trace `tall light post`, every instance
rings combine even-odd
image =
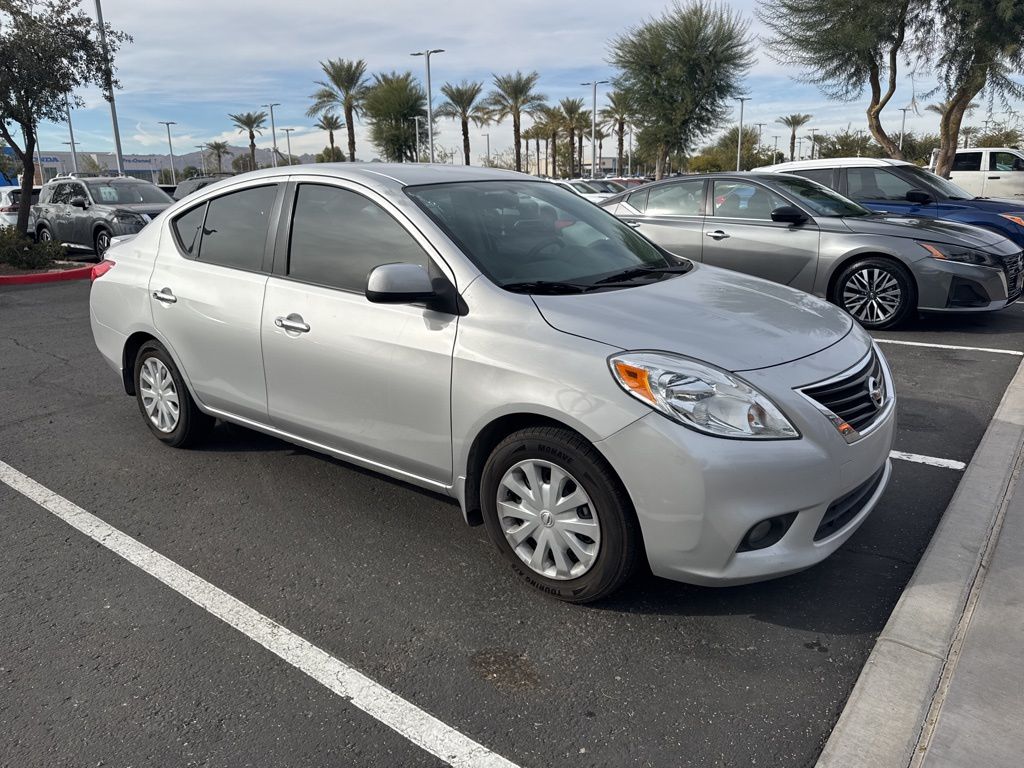
[[[742,145],[743,118],[745,101],[750,100],[750,97],[739,97],[740,107],[738,129],[738,133],[736,171],[741,171]]]
[[[70,106],[68,97],[66,95],[65,103],[70,142],[69,142],[72,159],[73,170],[76,174],[79,170],[78,166],[77,153],[72,123]]]
[[[774,135],[774,148],[773,152],[774,152],[772,160],[772,164],[776,163],[778,152],[778,147],[779,135]]]
[[[276,141],[276,129],[274,117],[274,106],[280,106],[280,103],[272,103],[260,105],[269,109],[272,129],[272,144],[273,148],[272,157],[273,167],[277,168],[277,157],[278,151]]]
[[[489,142],[490,137],[489,133],[482,133],[486,140],[486,158],[487,166],[490,167],[491,165],[490,140]]]
[[[288,165],[292,165],[292,153],[290,143],[290,133],[294,131],[294,128],[284,128],[282,129],[286,134],[286,144],[288,155]]]
[[[606,84],[610,81],[604,80],[581,83],[581,85],[590,85],[592,88],[592,111],[591,148],[591,179],[596,178],[596,126],[597,104],[597,86],[600,84]]]
[[[811,155],[810,159],[813,160],[815,155],[815,146],[816,148],[815,134],[818,129],[814,128],[809,129],[811,137]]]
[[[911,110],[909,107],[899,109],[902,113],[902,122],[901,127],[900,138],[898,147],[902,151],[903,147],[905,131],[906,119],[907,112]]]
[[[158,123],[166,125],[168,143],[170,164],[172,177],[172,184],[177,184],[174,163],[174,157],[171,139],[170,126],[177,123],[174,121],[158,121]]]
[[[764,123],[757,123],[755,124],[758,129],[758,134],[756,154],[760,152],[762,145],[762,138],[763,128],[768,124]]]
[[[124,170],[123,157],[113,90],[110,58],[100,0],[95,0],[99,36],[104,58],[104,71],[103,76],[105,93],[105,97],[110,106],[118,174],[123,176]]]
[[[411,118],[415,123],[415,162],[420,163],[420,123],[421,117],[417,115]]]
[[[207,174],[207,170],[205,160],[205,145],[202,144],[198,145],[193,145],[200,150],[200,156],[202,168],[202,172],[205,177]]]
[[[444,49],[429,49],[424,51],[411,53],[411,56],[425,56],[427,103],[428,138],[429,154],[429,160],[432,164],[435,159],[434,154],[433,131],[433,118],[432,103],[431,80],[430,57],[432,54],[444,52]]]

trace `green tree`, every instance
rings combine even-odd
[[[706,172],[729,171],[736,169],[738,126],[732,126],[711,145],[703,148],[701,152],[688,160],[686,166],[689,171],[702,173]],[[757,144],[758,132],[756,127],[744,127],[743,132],[743,147],[741,157],[742,167],[747,169],[770,164],[772,159],[770,151],[759,151]]]
[[[822,158],[855,157],[886,157],[886,151],[882,146],[872,140],[871,136],[862,131],[853,131],[848,126],[845,130],[816,135],[817,157]],[[908,147],[907,137],[904,137],[904,156]]]
[[[316,85],[320,86],[311,96],[313,103],[307,111],[307,116],[311,117],[337,108],[341,108],[347,130],[349,160],[354,162],[356,158],[356,150],[354,126],[356,117],[363,114],[363,106],[368,86],[366,61],[362,60],[335,59],[320,63],[326,79],[316,81]]]
[[[627,123],[631,120],[632,113],[628,94],[613,89],[608,95],[608,105],[600,110],[599,117],[608,127],[617,142],[617,149],[616,172],[622,174],[624,158],[624,140]]]
[[[698,139],[723,121],[729,111],[731,100],[741,94],[741,80],[753,63],[752,46],[747,23],[729,9],[700,0],[683,3],[676,0],[663,15],[626,31],[612,41],[610,60],[621,72],[614,80],[615,89],[628,93],[635,106],[635,123],[639,130],[639,143],[656,151],[656,177],[661,178],[669,155],[674,152],[687,153]]]
[[[798,113],[780,117],[775,121],[791,130],[789,158],[792,162],[795,158],[798,129],[802,127],[811,120],[812,116],[808,114],[803,114]]]
[[[346,160],[345,154],[340,147],[328,145],[315,157],[315,162],[319,163],[332,162],[342,162]]]
[[[413,161],[415,157],[416,133],[414,118],[419,115],[426,122],[426,93],[415,80],[411,72],[400,73],[392,72],[375,75],[373,84],[365,91],[363,98],[363,109],[370,126],[370,138],[385,160],[396,162]]]
[[[330,153],[327,156],[332,160],[317,160],[317,162],[336,162],[345,160],[344,154],[337,158],[336,148],[335,143],[334,132],[341,129],[344,125],[341,119],[334,113],[330,111],[321,112],[320,118],[315,125],[315,127],[328,132],[329,146]]]
[[[248,133],[251,168],[254,169],[257,167],[255,138],[256,134],[262,135],[262,130],[266,127],[267,113],[262,111],[256,113],[250,112],[228,115],[239,133]]]
[[[249,171],[256,170],[256,166],[252,157],[247,154],[240,154],[235,156],[231,162],[231,168],[236,173],[243,173]]]
[[[457,85],[446,83],[441,87],[441,92],[447,99],[434,111],[437,116],[450,118],[459,120],[462,134],[464,165],[471,165],[469,130],[470,120],[478,126],[485,126],[489,121],[490,117],[488,111],[481,98],[483,83],[465,81]]]
[[[17,224],[18,232],[27,230],[35,170],[34,157],[37,141],[37,125],[41,122],[65,122],[67,102],[80,106],[83,102],[74,94],[78,89],[91,85],[101,86],[109,95],[119,85],[113,76],[112,58],[122,43],[131,39],[105,24],[106,52],[98,39],[95,22],[80,6],[80,0],[0,0],[0,136],[14,152],[22,167],[21,191]],[[19,133],[23,138],[19,141],[14,138]]]
[[[546,173],[553,178],[558,178],[557,166],[558,142],[559,135],[563,128],[564,122],[564,116],[560,108],[546,105],[535,110],[534,117],[538,129],[543,133],[548,147],[547,154],[550,161],[550,167],[546,168]]]
[[[513,137],[515,164],[515,170],[522,171],[521,152],[521,119],[524,114],[532,115],[536,111],[543,107],[546,97],[534,90],[539,79],[539,75],[536,71],[526,74],[518,71],[513,74],[493,75],[494,87],[487,98],[486,106],[494,122],[500,122],[507,118],[511,117],[513,124]]]
[[[979,133],[975,145],[979,147],[1006,147],[1019,145],[1024,139],[1024,134],[1020,129],[1005,122],[997,122]]]
[[[562,115],[562,123],[567,133],[569,148],[568,178],[576,178],[577,174],[576,153],[576,139],[581,128],[585,125],[584,111],[584,102],[582,98],[565,98],[560,101],[559,105]]]
[[[224,156],[233,154],[229,147],[228,141],[211,141],[204,145],[205,149],[212,155],[216,162],[217,170],[218,174],[222,173],[222,162]]]

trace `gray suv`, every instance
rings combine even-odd
[[[894,327],[917,311],[972,312],[1001,309],[1020,298],[1022,255],[1020,247],[996,232],[950,221],[876,213],[813,181],[788,174],[735,173],[688,176],[633,189],[599,203],[659,245],[677,255],[764,278],[824,297],[846,310],[868,329]]]
[[[109,177],[83,178],[57,177],[43,186],[37,204],[33,206],[30,229],[40,241],[56,240],[73,248],[92,250],[101,259],[115,236],[136,234],[155,216],[174,201],[154,184],[142,180],[124,177]]]

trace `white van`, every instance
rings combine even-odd
[[[978,196],[998,198],[1024,198],[1024,151],[1011,147],[981,148],[974,147],[956,150],[956,155],[949,176],[952,181],[962,188]],[[933,168],[935,154],[933,153]]]

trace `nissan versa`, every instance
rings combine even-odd
[[[801,291],[671,256],[610,214],[556,185],[503,171],[426,165],[362,165],[345,163],[266,170],[239,176],[177,202],[131,240],[115,245],[94,269],[90,305],[94,338],[156,438],[177,448],[198,442],[216,418],[247,426],[458,499],[468,523],[482,523],[512,568],[539,590],[576,603],[598,599],[622,585],[645,556],[656,575],[702,585],[738,584],[788,574],[818,563],[843,544],[873,510],[889,479],[896,393],[884,358],[867,333],[842,311]]]

